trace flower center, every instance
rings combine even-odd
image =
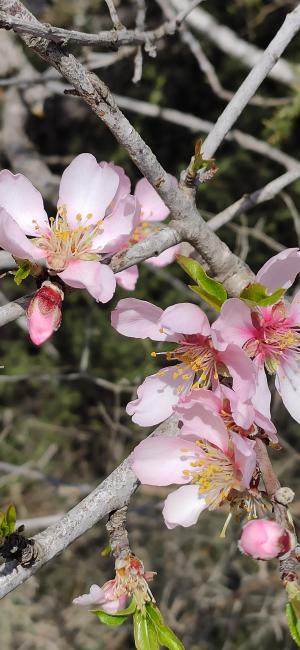
[[[56,218],[50,217],[50,230],[41,233],[34,241],[35,244],[45,251],[45,255],[49,267],[57,272],[63,270],[70,261],[78,259],[87,260],[99,260],[99,255],[92,251],[93,239],[100,234],[103,220],[98,220],[96,224],[89,225],[88,221],[92,218],[93,214],[88,213],[84,219],[84,225],[82,225],[83,217],[81,214],[77,214],[76,219],[78,226],[70,228],[67,218],[67,211],[65,206],[61,206],[58,210]],[[40,230],[34,219],[35,227],[37,235]]]
[[[285,312],[285,307],[283,303],[273,306],[271,317],[269,321],[256,312],[251,312],[252,322],[256,330],[256,336],[248,340],[243,348],[251,359],[260,354],[264,360],[265,366],[269,373],[274,374],[283,360],[285,360],[289,351],[299,355],[300,351],[300,327],[291,327]]]
[[[195,443],[199,449],[199,454],[197,458],[189,463],[191,468],[183,470],[184,476],[190,477],[191,483],[199,485],[199,493],[205,495],[205,500],[209,509],[215,509],[226,499],[232,489],[240,490],[241,481],[241,474],[234,464],[234,460],[233,449],[229,448],[228,455],[205,440],[199,439]],[[187,450],[183,449],[180,451],[184,452]]]
[[[223,376],[230,376],[226,367],[218,361],[216,351],[212,345],[211,338],[200,335],[185,336],[185,338],[175,350],[164,352],[152,352],[151,356],[155,357],[159,355],[164,355],[168,361],[178,360],[185,365],[181,366],[177,365],[174,370],[173,379],[175,380],[181,377],[185,380],[192,378],[191,371],[195,374],[195,380],[191,389],[204,388],[209,388],[214,380],[218,380],[219,373]]]

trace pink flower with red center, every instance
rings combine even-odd
[[[298,292],[290,305],[280,302],[270,307],[252,309],[242,301],[238,299],[228,299],[222,307],[220,316],[214,324],[214,328],[219,344],[226,346],[228,341],[235,340],[254,361],[258,371],[258,381],[256,394],[254,402],[262,412],[268,416],[270,412],[270,393],[265,372],[275,375],[275,384],[287,409],[297,422],[300,422],[300,375],[299,371],[300,361],[300,293]]]
[[[177,346],[173,351],[153,353],[154,357],[161,353],[169,361],[176,361],[180,363],[163,369],[147,378],[137,390],[138,398],[127,405],[127,412],[133,416],[133,421],[143,426],[155,425],[171,415],[173,408],[182,396],[199,387],[211,388],[215,389],[219,383],[219,377],[232,377],[234,390],[238,393],[241,400],[250,398],[255,389],[255,371],[252,363],[238,346],[230,344],[220,351],[214,343],[208,319],[200,307],[187,303],[177,304],[163,310],[148,302],[135,299],[125,299],[120,301],[112,314],[112,325],[120,333],[126,336],[143,339],[148,337],[156,341],[176,342]]]
[[[116,279],[110,268],[101,262],[105,255],[113,253],[123,248],[130,238],[138,217],[137,203],[135,198],[130,195],[130,182],[121,168],[105,162],[98,164],[93,155],[85,153],[76,157],[63,173],[60,185],[56,216],[49,219],[44,209],[42,197],[27,178],[20,174],[15,175],[4,169],[0,174],[0,245],[16,258],[34,261],[41,260],[50,270],[54,272],[68,285],[75,288],[85,288],[97,301],[106,302],[110,300],[115,290]]]
[[[285,529],[275,521],[264,519],[256,519],[248,522],[244,525],[241,537],[238,543],[239,548],[241,552],[256,559],[265,560],[269,560],[273,558],[282,557],[289,553],[295,547],[296,541],[295,535]]]
[[[109,614],[114,614],[126,607],[127,599],[128,597],[126,592],[117,597],[116,592],[117,584],[116,579],[107,581],[102,587],[95,584],[92,585],[88,594],[84,594],[74,599],[72,604],[83,606],[87,606],[95,608],[96,606]]]
[[[39,346],[43,343],[60,327],[62,315],[61,311],[62,303],[64,297],[63,293],[58,286],[50,282],[45,281],[35,294],[28,307],[27,314],[29,333],[32,342]]]
[[[200,407],[197,412],[196,406],[192,404],[191,409],[178,407],[183,425],[179,436],[174,438],[152,437],[145,440],[136,447],[133,453],[132,467],[141,483],[148,485],[167,486],[175,483],[182,486],[167,497],[163,510],[163,515],[168,529],[179,525],[186,527],[195,524],[202,511],[207,508],[213,510],[223,503],[229,497],[232,490],[244,492],[249,487],[256,465],[255,442],[243,437],[232,431],[230,435],[221,417],[208,409]]]

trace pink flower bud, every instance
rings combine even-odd
[[[243,526],[243,531],[240,539],[238,545],[241,552],[256,559],[267,560],[278,557],[282,557],[294,548],[296,543],[295,536],[289,531],[280,526],[277,522],[265,519],[256,519],[248,522]]]
[[[101,609],[109,614],[114,614],[126,607],[127,599],[128,598],[126,593],[119,595],[116,594],[116,579],[107,581],[101,588],[95,584],[91,586],[89,594],[84,594],[74,599],[73,604],[92,607],[94,608],[98,605]]]
[[[62,303],[64,296],[62,291],[53,283],[47,281],[42,284],[41,289],[38,289],[30,303],[27,310],[28,325],[30,338],[35,345],[40,345],[46,341],[60,326],[62,317],[61,310]]]

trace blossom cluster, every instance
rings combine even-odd
[[[127,248],[140,241],[155,229],[155,222],[164,220],[169,215],[169,210],[146,179],[140,179],[132,195],[130,180],[122,168],[112,163],[98,162],[93,155],[86,153],[77,156],[66,169],[61,178],[56,215],[48,217],[45,211],[42,196],[27,178],[21,174],[14,175],[8,170],[0,171],[0,246],[12,254],[18,262],[27,261],[46,268],[48,273],[47,291],[41,290],[28,314],[30,335],[34,343],[41,344],[58,328],[61,318],[61,302],[57,301],[57,286],[61,293],[65,285],[73,288],[86,289],[96,301],[106,303],[112,298],[117,284],[126,289],[133,290],[138,278],[138,270],[135,266],[115,274],[107,264],[112,255]],[[155,258],[148,259],[148,264],[164,266],[174,260],[179,247],[175,245]],[[55,310],[51,310],[51,303],[55,304]],[[172,176],[172,182],[177,183]]]
[[[285,302],[281,291],[279,300],[268,306],[260,306],[242,298],[227,299],[223,303],[220,314],[211,326],[201,307],[188,303],[173,305],[164,310],[145,301],[129,298],[121,300],[112,314],[112,325],[122,335],[141,339],[148,338],[158,342],[160,350],[151,354],[155,357],[163,357],[167,363],[156,373],[147,377],[137,390],[137,399],[127,404],[127,412],[140,427],[158,424],[175,412],[181,427],[176,437],[154,436],[143,441],[134,449],[132,466],[142,484],[161,486],[176,484],[181,487],[169,494],[164,504],[163,515],[168,528],[194,525],[204,509],[212,510],[228,502],[231,511],[245,511],[249,519],[257,517],[266,506],[259,485],[260,478],[256,455],[255,443],[257,436],[268,445],[278,447],[276,429],[271,420],[268,375],[275,375],[275,384],[284,404],[296,421],[300,423],[300,376],[299,372],[300,348],[300,293],[296,293],[291,303]],[[269,260],[257,275],[256,282],[271,293],[280,285],[284,289],[290,287],[300,269],[300,254],[298,249],[289,249]],[[281,555],[292,547],[292,537],[280,526],[269,520],[258,520],[266,525],[256,529],[257,539],[266,537],[265,559]],[[253,548],[253,529],[244,527],[240,549]]]
[[[264,509],[256,451],[257,436],[268,445],[278,446],[276,429],[271,420],[268,375],[274,375],[276,387],[286,407],[296,421],[300,423],[300,291],[289,304],[283,297],[285,290],[291,286],[300,270],[300,250],[293,247],[270,259],[257,274],[255,287],[262,290],[265,302],[253,300],[253,292],[222,300],[220,313],[211,326],[201,307],[190,303],[173,304],[164,310],[146,301],[130,298],[120,300],[112,314],[112,326],[122,335],[139,339],[149,338],[158,343],[159,350],[151,352],[154,358],[162,357],[166,363],[158,372],[146,378],[137,390],[137,398],[127,405],[127,412],[139,426],[158,425],[174,413],[181,424],[177,437],[154,436],[141,442],[134,451],[132,466],[139,480],[144,484],[162,486],[176,484],[180,487],[167,497],[163,510],[164,521],[169,528],[194,525],[204,509],[212,510],[228,502],[231,511],[245,511],[251,519]],[[112,163],[99,162],[90,154],[85,153],[76,157],[62,174],[56,214],[48,218],[40,194],[26,177],[3,170],[0,174],[0,246],[12,254],[19,266],[20,277],[29,272],[37,278],[38,288],[28,308],[29,333],[33,343],[41,344],[60,326],[62,305],[66,286],[77,289],[86,289],[97,302],[107,303],[112,297],[118,284],[129,291],[134,289],[139,274],[136,265],[114,275],[108,263],[115,253],[124,251],[156,230],[158,221],[163,221],[169,214],[168,208],[146,179],[140,179],[132,195],[130,181],[122,168]],[[256,529],[265,556],[281,555],[290,543],[289,533],[267,520]],[[163,266],[174,261],[181,248],[177,245],[148,260],[149,264]],[[109,583],[98,595],[103,601],[116,602],[124,594]],[[247,553],[253,546],[253,527],[243,528],[240,548]]]

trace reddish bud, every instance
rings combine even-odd
[[[63,293],[58,286],[46,280],[42,285],[40,289],[36,292],[28,307],[27,312],[29,334],[32,341],[35,345],[40,345],[46,341],[60,326],[62,315],[61,310],[62,302],[64,297]]]

